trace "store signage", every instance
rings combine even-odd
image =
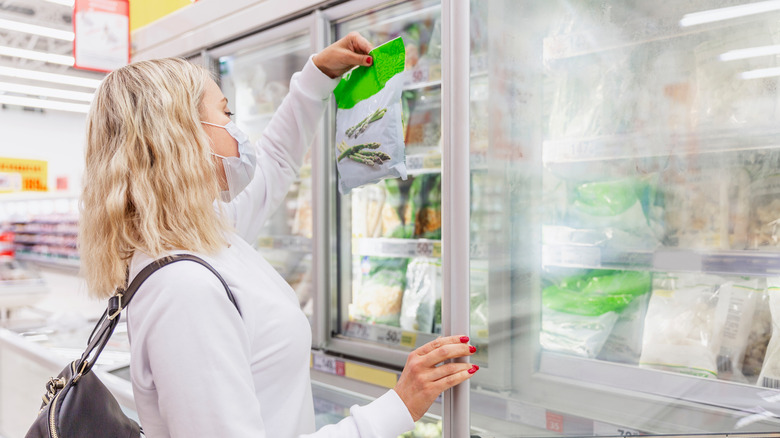
[[[0,176],[6,177],[6,174],[15,174],[19,176],[7,176],[7,180],[9,184],[13,184],[13,180],[20,181],[21,191],[47,191],[48,174],[47,161],[10,158],[0,158]],[[1,188],[0,191],[8,191]]]
[[[17,173],[12,173],[4,172],[0,174],[0,193],[16,192],[21,191],[22,187],[22,181],[21,174]]]
[[[75,35],[74,46],[75,68],[107,72],[114,70],[129,63],[130,53],[129,0],[76,0],[74,8],[74,29]]]

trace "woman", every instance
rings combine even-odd
[[[196,263],[178,263],[167,266],[150,277],[139,290],[127,312],[131,352],[131,376],[138,414],[147,437],[291,437],[309,434],[319,437],[392,437],[411,429],[442,391],[466,380],[479,368],[463,363],[439,363],[476,352],[465,337],[442,337],[412,352],[395,388],[365,407],[353,407],[351,416],[314,434],[314,416],[309,372],[311,330],[292,289],[248,243],[283,199],[299,168],[339,76],[357,65],[371,65],[369,42],[354,32],[311,58],[301,72],[294,74],[288,94],[256,147],[231,121],[226,99],[205,70],[175,58],[134,63],[109,74],[98,89],[88,119],[87,149],[80,236],[80,246],[85,274],[91,291],[104,299],[153,260],[174,253],[193,253],[205,259],[224,277],[236,299],[240,314],[228,299],[218,278]]]

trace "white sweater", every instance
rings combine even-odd
[[[153,274],[139,289],[127,311],[128,330],[131,342],[131,377],[138,415],[147,438],[172,437],[282,438],[302,436],[351,438],[382,437],[394,438],[413,428],[414,424],[407,408],[393,390],[364,407],[352,406],[350,417],[315,432],[313,403],[309,370],[311,335],[309,323],[300,308],[294,291],[245,239],[255,238],[264,222],[284,198],[291,182],[295,177],[305,152],[311,143],[329,97],[338,81],[327,77],[309,60],[303,70],[293,76],[289,93],[258,143],[258,167],[251,185],[228,205],[224,204],[237,232],[228,235],[229,246],[214,255],[197,254],[212,265],[228,283],[241,311],[240,316],[215,275],[196,263],[184,261],[167,266]],[[153,259],[137,251],[131,262],[130,273],[133,277]]]

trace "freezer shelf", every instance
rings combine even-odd
[[[754,276],[765,276],[780,275],[780,258],[777,253],[740,251],[711,252],[679,249],[661,249],[646,251],[637,251],[603,248],[595,246],[560,245],[544,245],[542,249],[543,266],[548,267],[555,266],[594,269],[620,269],[643,270],[661,272],[697,272],[711,274]]]

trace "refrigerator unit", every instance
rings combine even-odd
[[[239,126],[254,138],[260,135],[293,72],[301,68],[310,54],[355,30],[377,45],[401,35],[406,46],[405,86],[402,98],[408,179],[383,181],[339,196],[334,151],[335,106],[325,114],[322,133],[291,194],[254,243],[296,289],[312,321],[314,376],[330,375],[316,391],[355,390],[359,375],[381,375],[383,385],[391,388],[409,352],[440,335],[467,333],[478,350],[472,361],[481,367],[469,384],[446,396],[430,412],[442,420],[444,436],[605,435],[771,432],[779,429],[780,335],[776,335],[780,288],[778,150],[780,10],[775,1],[707,0],[680,2],[564,0],[380,1],[342,2],[299,14],[299,18],[202,53],[201,61],[219,68],[221,83]]]

